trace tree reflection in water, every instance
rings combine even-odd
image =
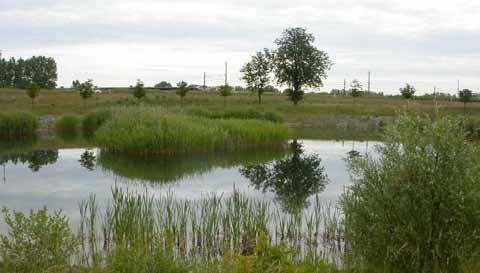
[[[39,171],[42,167],[47,165],[56,163],[58,159],[58,150],[37,150],[29,152],[20,154],[12,154],[0,156],[0,164],[2,164],[10,162],[15,165],[20,163],[24,164],[28,164],[28,168],[34,172]]]
[[[265,164],[250,165],[240,169],[242,175],[251,181],[255,188],[259,190],[273,192],[279,202],[286,211],[292,213],[300,212],[304,208],[309,206],[308,198],[313,195],[322,192],[328,183],[328,178],[325,173],[325,169],[321,164],[321,159],[319,155],[315,154],[308,155],[304,154],[302,144],[295,140],[290,145],[292,153],[285,158],[271,163]]]
[[[93,151],[87,149],[81,156],[79,160],[80,163],[82,167],[83,167],[90,171],[93,171],[95,167],[97,160],[96,156]]]

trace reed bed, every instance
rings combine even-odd
[[[205,109],[197,108],[190,108],[185,111],[187,114],[212,119],[250,119],[265,120],[273,122],[279,123],[283,121],[282,117],[278,114],[274,112],[268,111],[263,111],[251,108],[249,109],[229,109],[221,111],[210,111]]]
[[[199,117],[168,113],[160,109],[142,107],[138,108],[125,108],[115,110],[112,118],[99,128],[95,135],[95,139],[99,146],[111,152],[140,155],[165,154],[170,155],[203,152],[233,151],[253,149],[260,147],[277,146],[289,138],[288,130],[281,125],[266,121],[254,120],[215,120]]]
[[[55,123],[55,127],[56,131],[61,133],[64,134],[72,134],[76,133],[79,128],[80,123],[80,119],[77,116],[67,115],[58,119]]]
[[[96,130],[108,120],[111,119],[112,115],[112,111],[110,110],[97,110],[99,111],[92,112],[85,115],[82,120],[82,128],[85,133],[90,134],[94,133]]]
[[[113,200],[104,213],[100,213],[93,197],[81,204],[81,225],[79,229],[83,254],[81,259],[91,265],[102,256],[110,256],[119,249],[134,251],[170,253],[174,259],[198,263],[210,263],[225,256],[237,254],[246,256],[253,255],[261,237],[266,235],[269,245],[278,246],[283,245],[295,250],[296,259],[317,259],[338,264],[343,248],[343,241],[340,226],[341,215],[336,207],[324,204],[318,197],[314,200],[312,209],[293,215],[284,212],[269,201],[255,200],[236,191],[230,198],[212,194],[197,200],[185,200],[174,198],[171,193],[153,197],[148,193],[134,193],[113,188]]]
[[[40,127],[38,121],[35,116],[29,113],[23,112],[18,112],[14,113],[0,113],[0,139],[9,140],[15,140],[21,138],[30,138],[35,137],[36,128]]]

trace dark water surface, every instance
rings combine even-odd
[[[28,150],[14,153],[0,154],[0,207],[23,211],[46,206],[50,209],[61,209],[75,224],[79,218],[79,203],[94,194],[100,206],[105,206],[111,197],[111,188],[118,187],[142,193],[147,190],[152,195],[170,193],[177,198],[195,199],[214,193],[230,196],[235,189],[250,197],[273,201],[286,210],[308,208],[308,199],[319,193],[321,198],[326,201],[336,202],[346,186],[351,183],[344,159],[353,154],[364,154],[371,151],[378,142],[299,140],[296,144],[285,150],[259,150],[242,153],[231,153],[163,158],[145,159],[111,155],[94,148]],[[3,220],[0,220],[0,228],[4,228]]]

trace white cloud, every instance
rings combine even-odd
[[[480,13],[480,2],[460,0],[453,1],[373,0],[298,0],[294,1],[280,0],[206,0],[202,1],[106,0],[59,1],[47,0],[3,0],[0,4],[0,47],[7,56],[28,56],[34,54],[54,55],[59,65],[59,85],[68,85],[75,78],[92,78],[102,85],[127,85],[142,77],[148,85],[162,80],[199,82],[204,71],[211,75],[211,84],[222,83],[223,61],[229,60],[231,84],[240,84],[238,70],[254,51],[273,46],[273,42],[287,26],[305,26],[317,37],[317,46],[328,51],[335,63],[324,89],[343,87],[343,78],[366,78],[367,70],[372,70],[375,82],[374,86],[393,93],[405,82],[415,82],[426,90],[436,84],[447,90],[455,88],[457,78],[477,92],[480,84],[476,77],[480,71],[479,63],[480,23],[476,16]]]

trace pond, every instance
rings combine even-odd
[[[344,159],[355,154],[366,154],[379,142],[302,140],[292,141],[287,149],[271,150],[259,150],[243,153],[188,156],[165,158],[132,158],[109,154],[95,148],[36,149],[0,155],[0,206],[16,210],[25,211],[46,206],[50,209],[61,210],[75,223],[79,221],[79,203],[95,194],[99,206],[105,206],[111,198],[112,188],[117,187],[133,192],[147,192],[154,195],[168,193],[176,198],[189,199],[197,199],[213,193],[227,197],[238,191],[250,197],[263,200],[272,200],[286,211],[307,208],[308,200],[318,193],[322,200],[329,202],[336,202],[346,186],[351,182]],[[4,228],[4,223],[0,220],[0,229]]]

